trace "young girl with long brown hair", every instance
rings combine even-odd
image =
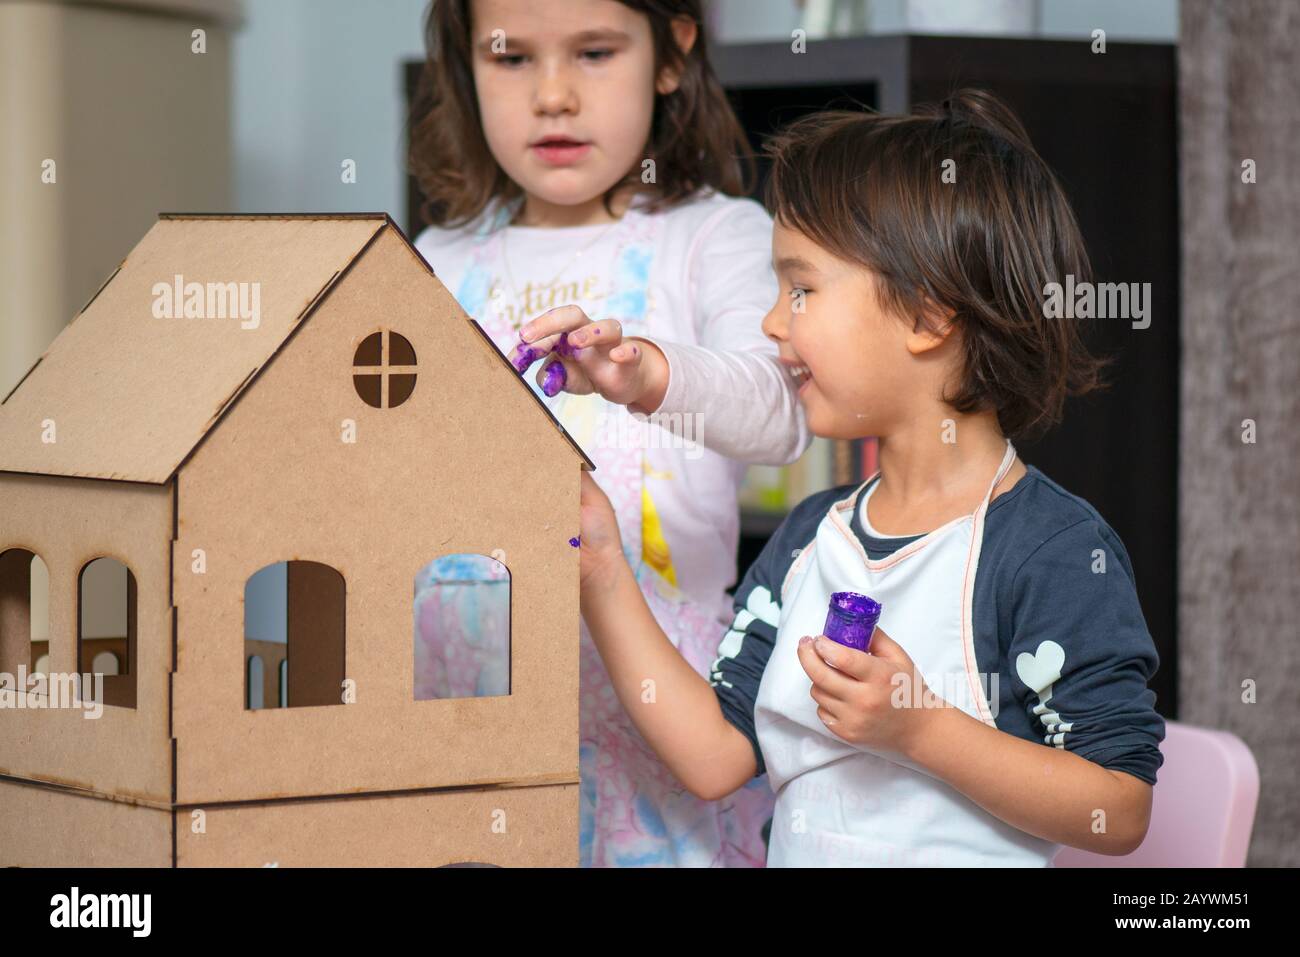
[[[759,326],[777,286],[770,265],[770,219],[758,204],[744,197],[753,156],[709,64],[700,0],[434,0],[428,18],[427,100],[413,126],[411,165],[427,198],[431,225],[416,237],[416,246],[465,309],[522,371],[543,356],[533,386],[598,467],[594,475],[612,502],[636,585],[679,654],[700,676],[707,673],[731,605],[725,590],[736,582],[737,489],[747,463],[785,464],[799,457],[810,441],[789,376]],[[761,782],[722,802],[701,801],[682,786],[652,752],[621,708],[584,624],[581,645],[581,864],[586,865],[762,865],[771,798]]]

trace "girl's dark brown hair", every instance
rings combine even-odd
[[[606,192],[604,202],[607,211],[616,192],[629,185],[650,195],[646,211],[665,210],[705,186],[731,196],[748,195],[754,178],[754,155],[708,60],[705,25],[700,0],[618,0],[626,6],[648,16],[653,36],[656,75],[665,67],[681,70],[679,86],[671,95],[657,95],[646,157],[655,161],[656,183],[642,184],[639,165]],[[425,197],[420,210],[426,222],[448,227],[461,226],[475,218],[493,198],[508,202],[523,194],[494,160],[482,131],[472,70],[471,0],[431,0],[425,31],[427,58],[412,109],[409,166]],[[698,33],[694,46],[684,57],[674,38],[670,21],[681,16],[694,20]]]
[[[1010,109],[989,92],[963,88],[939,104],[920,107],[910,116],[893,116],[841,110],[813,114],[792,123],[764,145],[773,162],[764,198],[773,217],[838,257],[871,269],[883,308],[933,329],[935,306],[951,311],[965,350],[964,368],[954,395],[943,398],[960,412],[995,410],[1003,434],[1012,439],[1037,437],[1060,420],[1066,396],[1103,387],[1099,373],[1108,362],[1087,352],[1075,320],[1045,317],[1045,285],[1074,276],[1076,283],[1092,280],[1089,260],[1074,214],[1059,182],[1032,145],[1023,126]]]

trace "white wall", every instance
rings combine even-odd
[[[1059,37],[1088,37],[1095,28],[1106,29],[1108,39],[1174,42],[1178,32],[1178,0],[1027,0],[1038,28],[1019,34]],[[791,30],[800,25],[802,16],[793,0],[713,0],[716,9],[715,20],[718,38],[731,42],[750,42],[788,37]],[[908,0],[867,0],[869,26],[873,33],[904,33],[909,27]],[[991,9],[1004,2],[1008,7],[1020,6],[1020,0],[921,0],[918,7],[951,9],[954,22],[966,33],[969,20],[978,21],[981,14],[970,12]],[[831,0],[806,0],[810,12],[830,4]]]
[[[384,211],[405,222],[404,98],[400,65],[404,60],[424,56],[422,29],[427,0],[246,0],[247,24],[235,40],[233,137],[235,146],[236,210],[250,212]],[[356,160],[357,183],[341,183],[341,165],[346,158]]]
[[[1088,37],[1095,28],[1106,29],[1108,40],[1122,40],[1161,42],[1176,42],[1178,38],[1179,0],[1040,0],[1041,7],[1039,35],[1055,37]]]

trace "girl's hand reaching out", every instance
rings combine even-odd
[[[536,360],[553,356],[539,371],[536,380],[549,397],[563,390],[575,394],[599,393],[608,401],[627,406],[634,412],[647,414],[659,408],[667,389],[668,370],[667,359],[656,345],[643,338],[623,338],[621,324],[615,318],[592,322],[579,306],[567,305],[550,310],[526,324],[521,330],[521,340],[508,357],[522,375]]]
[[[908,654],[877,626],[870,641],[871,652],[862,652],[817,635],[801,638],[798,648],[799,661],[812,681],[811,696],[818,704],[818,715],[833,734],[850,743],[907,756],[939,707],[950,706],[930,690]],[[901,704],[895,702],[896,691]]]
[[[600,586],[602,578],[616,568],[618,562],[625,562],[620,533],[613,508],[607,496],[587,471],[583,471],[581,477],[580,512],[581,533],[579,538],[580,558],[580,584],[583,589]]]

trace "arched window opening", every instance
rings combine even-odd
[[[418,572],[414,585],[414,700],[506,695],[510,693],[510,649],[511,631],[510,574],[504,563],[480,554],[458,554],[439,557]]]
[[[78,580],[78,672],[93,675],[90,688],[83,686],[82,697],[90,701],[96,697],[95,690],[102,676],[104,705],[136,708],[137,638],[137,587],[134,575],[126,565],[114,558],[101,557],[88,562],[81,570]]]
[[[342,705],[345,659],[346,584],[341,574],[330,566],[310,561],[285,561],[266,566],[249,578],[245,587],[245,708],[256,710],[273,708]],[[258,690],[254,692],[251,659],[258,659]]]
[[[30,674],[48,671],[49,633],[48,602],[49,578],[47,566],[38,554],[22,548],[11,548],[0,552],[0,671],[12,675],[16,682],[20,664]]]

